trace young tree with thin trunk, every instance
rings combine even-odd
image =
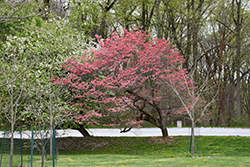
[[[210,82],[208,77],[207,77],[199,82],[195,82],[196,73],[197,71],[196,70],[192,70],[189,75],[188,71],[182,70],[181,69],[181,73],[178,73],[179,75],[172,74],[172,75],[167,82],[167,84],[175,93],[181,102],[183,106],[183,108],[176,111],[177,113],[186,114],[188,115],[192,123],[192,129],[191,131],[192,141],[191,152],[193,158],[194,156],[194,144],[195,146],[194,140],[195,136],[194,135],[194,126],[195,128],[197,122],[201,122],[204,117],[210,115],[211,113],[212,112],[207,112],[207,109],[215,100],[216,95],[217,97],[218,91],[212,92],[214,91],[210,85]],[[176,82],[178,76],[180,82]]]
[[[12,165],[13,150],[14,148],[13,141],[14,125],[35,125],[31,118],[32,118],[33,110],[29,110],[30,108],[31,100],[33,106],[40,111],[45,111],[48,113],[47,117],[41,117],[39,124],[46,122],[51,128],[58,123],[69,120],[58,116],[60,113],[59,108],[63,106],[65,108],[67,101],[66,96],[67,88],[52,84],[53,75],[64,75],[65,71],[61,68],[60,64],[69,56],[82,53],[83,50],[87,48],[86,43],[82,42],[84,37],[82,34],[78,34],[73,30],[69,26],[65,24],[64,20],[59,21],[55,20],[50,20],[50,22],[43,21],[38,17],[30,21],[32,23],[29,25],[30,31],[25,31],[25,33],[16,34],[16,36],[7,36],[6,40],[1,43],[2,47],[0,51],[1,56],[0,63],[1,66],[0,71],[0,108],[1,116],[4,124],[11,127],[11,164]],[[64,96],[58,97],[64,93]],[[70,28],[69,32],[67,28]]]
[[[28,114],[27,110],[25,109],[26,103],[29,99],[27,89],[30,85],[29,81],[26,78],[27,73],[40,59],[35,51],[30,49],[28,45],[24,45],[25,41],[23,38],[12,37],[10,36],[7,40],[9,41],[2,46],[4,52],[1,52],[1,56],[0,63],[1,64],[0,73],[1,83],[0,81],[1,88],[0,86],[0,91],[6,93],[1,94],[3,100],[1,101],[0,105],[0,109],[2,113],[1,115],[2,119],[6,119],[5,124],[8,124],[11,128],[11,135],[10,158],[10,167],[13,163],[14,137],[13,137],[15,125],[19,119]],[[27,57],[28,54],[31,57]]]
[[[56,147],[53,143],[53,129],[58,126],[68,121],[70,115],[66,115],[60,108],[67,108],[67,103],[63,101],[62,95],[67,96],[67,90],[61,86],[53,84],[52,80],[48,81],[53,74],[47,72],[47,78],[43,78],[43,80],[33,82],[29,93],[34,95],[29,101],[27,109],[32,114],[30,117],[32,120],[29,126],[35,127],[35,132],[34,133],[38,138],[40,140],[35,141],[35,145],[40,148],[41,154],[41,158],[42,166],[44,166],[46,151],[46,145],[50,145],[50,150],[49,154],[51,159],[53,156],[53,147]],[[31,90],[35,87],[40,88],[40,89]],[[46,83],[46,85],[43,84]]]

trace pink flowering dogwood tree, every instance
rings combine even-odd
[[[161,129],[163,137],[167,137],[168,133],[166,125],[170,112],[168,103],[170,96],[175,93],[168,84],[169,78],[175,74],[176,78],[172,81],[178,84],[185,84],[185,81],[182,81],[177,77],[186,71],[180,67],[185,60],[167,39],[150,39],[150,33],[136,29],[129,31],[123,29],[123,33],[114,32],[107,40],[97,36],[100,45],[98,49],[84,52],[82,57],[75,57],[67,60],[63,66],[64,69],[68,70],[68,74],[62,78],[55,78],[55,84],[68,85],[73,93],[75,91],[75,99],[71,102],[75,106],[73,111],[64,111],[69,112],[74,118],[75,122],[80,123],[123,127],[122,133],[134,127],[140,127],[143,121],[147,121]],[[175,97],[178,104],[178,98]]]

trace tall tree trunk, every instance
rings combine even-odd
[[[117,1],[118,0],[113,0],[112,2],[109,0],[108,0],[106,4],[104,5],[106,6],[102,6],[103,13],[103,17],[100,19],[102,19],[101,21],[100,34],[103,38],[107,38],[108,34],[107,36],[108,32],[107,34],[107,19],[108,13],[112,8]]]
[[[219,104],[221,116],[221,124],[222,126],[226,126],[225,112],[224,101],[224,95],[223,91],[224,92],[223,88],[226,86],[224,84],[222,89],[222,80],[221,75],[222,75],[223,59],[222,61],[223,54],[223,50],[220,52],[218,51],[219,62],[218,67],[219,65],[219,69],[218,73],[219,73],[218,81],[219,79],[218,83],[218,87],[219,91],[218,94],[219,100]]]
[[[199,16],[196,16],[200,14],[195,12],[198,12],[195,9],[195,4],[194,0],[192,0],[191,4],[192,12],[191,24],[192,38],[192,52],[193,68],[196,69],[197,69],[197,61],[196,63],[197,59],[198,47],[197,43],[198,35],[198,28]]]
[[[145,25],[146,27],[146,13],[145,0],[143,0],[142,3],[142,27],[143,25],[142,30],[146,31],[144,30],[146,30]]]
[[[156,25],[157,32],[157,36],[158,38],[162,38],[161,28],[160,23],[161,25],[160,16],[160,10],[159,12],[160,9],[159,8],[161,0],[157,0],[156,4],[156,8],[157,22],[157,27]]]
[[[237,71],[237,76],[236,91],[237,94],[236,95],[237,111],[237,116],[238,118],[241,117],[241,95],[240,91],[241,93],[240,89],[241,81],[240,83],[240,78],[238,70]]]
[[[236,93],[237,112],[237,117],[239,118],[241,115],[241,96],[240,89],[241,81],[240,76],[241,58],[241,43],[240,34],[242,21],[241,14],[241,0],[236,0],[237,10],[237,15],[235,20],[234,18],[234,20],[236,27],[236,70],[237,76],[236,91],[237,95]]]
[[[224,45],[225,41],[225,29],[222,29],[223,40],[222,41],[220,45],[220,50],[218,45],[217,47],[217,50],[218,60],[219,58],[218,63],[218,81],[219,97],[219,104],[220,106],[222,126],[226,126],[225,112],[224,101],[224,94],[225,82],[222,83],[222,77],[223,69],[222,71],[224,64],[223,55],[224,49],[226,45],[225,43]]]
[[[106,29],[107,31],[106,25],[107,17],[107,13],[105,10],[103,13],[103,17],[101,18],[102,22],[101,20],[100,30],[100,34],[102,37],[103,38],[107,38],[107,36],[106,32],[107,34]]]
[[[226,126],[225,113],[223,99],[223,94],[221,86],[219,89],[220,89],[219,92],[219,104],[221,115],[221,122],[222,126]]]
[[[184,64],[184,68],[187,68],[185,69],[190,70],[189,67],[188,63],[190,58],[191,52],[191,45],[192,47],[191,40],[191,13],[190,15],[191,11],[191,4],[190,0],[188,0],[187,5],[187,40],[186,49],[185,58],[186,60]]]
[[[227,96],[227,103],[226,101],[227,107],[226,111],[228,111],[228,113],[229,117],[228,122],[233,118],[234,118],[235,114],[234,108],[235,104],[234,106],[234,100],[236,99],[232,98],[235,96],[235,88],[233,84],[233,81],[229,81],[231,82],[227,85],[227,93],[226,98]]]

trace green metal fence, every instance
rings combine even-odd
[[[10,160],[10,146],[11,142],[10,138],[10,134],[9,132],[5,130],[3,136],[3,138],[1,140],[1,150],[0,167],[2,167],[9,166]],[[23,144],[22,138],[21,131],[15,133],[19,133],[20,138],[15,138],[14,141],[13,160],[13,166],[23,166],[23,149],[22,142]]]
[[[24,133],[27,133],[27,131],[23,132],[23,131],[15,131],[14,145],[13,166],[32,166],[30,167],[37,166],[41,166],[42,154],[44,157],[44,167],[51,167],[51,166],[55,167],[56,165],[57,154],[56,133],[55,129],[53,129],[52,134],[51,136],[49,129],[44,129],[46,130],[33,130],[29,131],[28,130],[29,134],[27,139],[27,135],[23,139]],[[5,130],[3,136],[4,137],[0,139],[1,146],[0,167],[5,167],[9,166],[10,162],[10,146],[11,142],[10,133],[8,130]],[[49,146],[51,146],[51,142],[52,143],[52,147]],[[51,147],[53,151],[50,150]],[[52,152],[52,155],[50,153]]]

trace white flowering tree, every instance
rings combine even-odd
[[[41,128],[44,126],[49,126],[50,130],[58,124],[68,121],[69,117],[60,117],[60,107],[68,105],[63,96],[70,95],[64,87],[53,84],[52,80],[54,75],[64,75],[65,71],[61,69],[62,62],[68,57],[81,54],[83,49],[86,49],[86,45],[84,41],[84,36],[80,34],[69,26],[66,20],[52,20],[44,21],[38,17],[33,19],[33,20],[29,26],[29,31],[24,31],[14,36],[9,35],[4,42],[1,43],[2,47],[0,51],[1,58],[0,61],[1,68],[0,69],[0,110],[2,123],[7,124],[11,127],[11,133],[10,164],[12,167],[13,151],[14,147],[13,142],[13,138],[14,128],[17,122],[30,120],[29,125],[37,126]]]

